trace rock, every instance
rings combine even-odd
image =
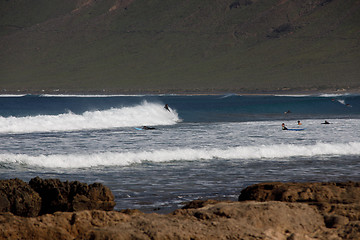
[[[333,182],[325,183],[284,183],[274,182],[272,183],[261,183],[250,186],[242,190],[238,200],[241,201],[253,200],[262,202],[267,201],[273,201],[294,202],[307,203],[312,207],[316,208],[323,217],[324,221],[326,227],[331,229],[335,228],[339,232],[337,235],[342,235],[341,239],[360,239],[360,233],[353,230],[354,229],[360,229],[360,182],[351,182],[337,183]]]
[[[250,186],[241,191],[239,198],[239,201],[251,200],[262,201],[275,201],[298,202],[321,203],[340,203],[347,204],[360,202],[360,183],[356,182],[336,183],[332,182],[328,183],[285,183],[276,182],[272,183],[261,183]]]
[[[75,211],[96,209],[99,210],[104,210],[108,211],[113,209],[115,205],[113,193],[108,188],[99,183],[96,183],[88,185],[77,181],[69,182],[62,182],[57,179],[42,179],[37,177],[30,180],[29,185],[39,194],[42,199],[42,205],[40,214],[53,213],[57,211],[66,211],[70,212]]]
[[[340,226],[345,225],[349,223],[349,219],[347,217],[336,215],[328,215],[324,216],[324,219],[326,227],[331,228],[336,228]]]
[[[207,200],[196,200],[186,203],[184,207],[181,208],[184,209],[190,209],[201,208],[205,206],[210,204],[214,204],[219,202],[221,201],[209,199]]]
[[[360,239],[360,207],[358,191],[359,183],[268,183],[255,185],[244,189],[239,199],[252,201],[223,202],[214,200],[196,200],[170,214],[145,214],[138,210],[107,211],[95,210],[88,210],[72,212],[57,212],[36,217],[24,217],[16,216],[11,213],[0,213],[0,239],[120,239],[256,239],[305,240],[316,239],[321,240]],[[31,181],[44,191],[47,189],[57,193],[60,200],[53,200],[64,204],[68,201],[72,208],[83,208],[82,203],[94,198],[98,199],[101,191],[105,191],[101,184],[94,187],[92,191],[90,186],[77,182],[67,182],[63,183],[58,180],[44,180],[37,178]],[[77,203],[81,207],[74,207]],[[57,191],[53,189],[56,185]]]
[[[0,181],[0,212],[11,212],[16,215],[30,217],[38,216],[40,214],[53,213],[57,211],[75,211],[96,209],[109,211],[115,207],[114,196],[108,188],[99,183],[95,183],[90,185],[76,181],[72,182],[62,182],[57,179],[50,179],[44,180],[38,177],[31,180],[29,184],[28,184],[19,179],[3,180]]]
[[[11,212],[14,214],[19,216],[30,217],[38,216],[41,208],[41,199],[38,193],[33,190],[28,184],[19,179],[13,179],[9,180],[0,180],[0,212]]]
[[[0,238],[15,239],[27,239],[30,235],[35,239],[285,239],[292,234],[297,234],[298,239],[306,239],[306,236],[316,236],[317,231],[324,228],[323,217],[307,204],[274,202],[265,203],[253,202],[244,203],[240,202],[210,204],[198,209],[181,209],[172,214],[150,214],[138,213],[129,215],[125,213],[112,211],[108,212],[95,210],[89,211],[82,211],[73,213],[65,212],[45,215],[35,218],[21,218],[9,215],[0,215]],[[205,219],[195,217],[201,214],[209,217]]]

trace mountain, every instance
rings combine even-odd
[[[51,91],[68,92],[120,92],[124,93],[143,92],[161,93],[166,92],[200,93],[205,92],[257,92],[351,90],[360,91],[360,0],[213,0],[209,1],[141,0],[0,0],[0,93],[20,91],[27,92]]]

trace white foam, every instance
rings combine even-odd
[[[321,94],[320,97],[335,97],[348,96],[352,94],[347,93],[330,93],[328,94]]]
[[[226,94],[224,95],[219,97],[219,99],[222,99],[231,97],[236,96],[241,96],[239,94],[229,93],[230,94]]]
[[[345,100],[337,100],[338,102],[344,105],[346,105]]]
[[[26,96],[26,94],[0,94],[0,97],[22,97]]]
[[[261,160],[272,159],[285,160],[292,157],[335,156],[344,156],[351,155],[360,156],[360,141],[340,144],[319,143],[312,145],[300,145],[289,144],[254,146],[243,146],[225,149],[192,149],[188,148],[178,149],[166,149],[149,151],[133,152],[125,152],[121,153],[115,152],[111,152],[88,154],[52,155],[47,155],[31,156],[23,154],[0,154],[0,163],[9,163],[23,165],[28,165],[49,168],[86,168],[98,166],[124,166],[137,163],[141,163],[145,161],[156,162],[181,161],[181,160],[192,161],[196,161],[216,159],[238,159],[249,160],[253,159]]]
[[[273,96],[282,97],[308,97],[312,95],[297,94],[292,94],[294,95],[290,94],[277,94]]]
[[[107,129],[121,127],[141,126],[146,125],[150,126],[159,125],[171,125],[175,124],[180,120],[177,113],[174,109],[170,112],[165,110],[161,104],[149,103],[145,101],[140,105],[130,107],[116,108],[99,111],[87,111],[80,115],[72,113],[71,112],[58,115],[44,115],[21,117],[0,117],[0,133],[23,133],[40,132],[63,131],[70,131],[92,129]]]
[[[92,97],[102,98],[111,97],[142,97],[146,95],[135,95],[115,94],[111,95],[103,94],[67,94],[43,94],[39,96],[42,97],[61,97],[65,98],[70,97],[77,97],[81,98]]]

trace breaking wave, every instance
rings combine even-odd
[[[32,156],[24,154],[0,154],[0,161],[1,165],[5,164],[26,165],[49,168],[86,168],[102,166],[108,167],[111,166],[124,166],[133,164],[137,164],[145,162],[152,162],[187,161],[196,161],[216,159],[228,159],[261,160],[272,159],[285,160],[292,157],[307,157],[330,156],[360,156],[360,141],[340,144],[318,143],[314,145],[302,145],[302,146],[290,144],[271,145],[265,146],[243,146],[224,149],[192,149],[188,148],[176,149],[133,152],[125,152],[121,153],[115,152],[96,153],[90,154],[50,155],[46,155]]]
[[[87,111],[81,114],[75,114],[71,112],[57,115],[43,115],[20,117],[0,117],[0,133],[24,133],[41,132],[64,131],[70,131],[96,129],[108,129],[122,127],[127,127],[149,125],[147,126],[164,125],[173,125],[180,121],[177,113],[174,109],[170,112],[165,110],[161,104],[149,103],[146,101],[139,105],[130,107],[114,108],[106,110],[96,111]]]

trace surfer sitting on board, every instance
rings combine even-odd
[[[288,130],[284,123],[282,123],[282,130]]]
[[[165,109],[170,112],[170,110],[168,104],[165,104],[164,109]]]

